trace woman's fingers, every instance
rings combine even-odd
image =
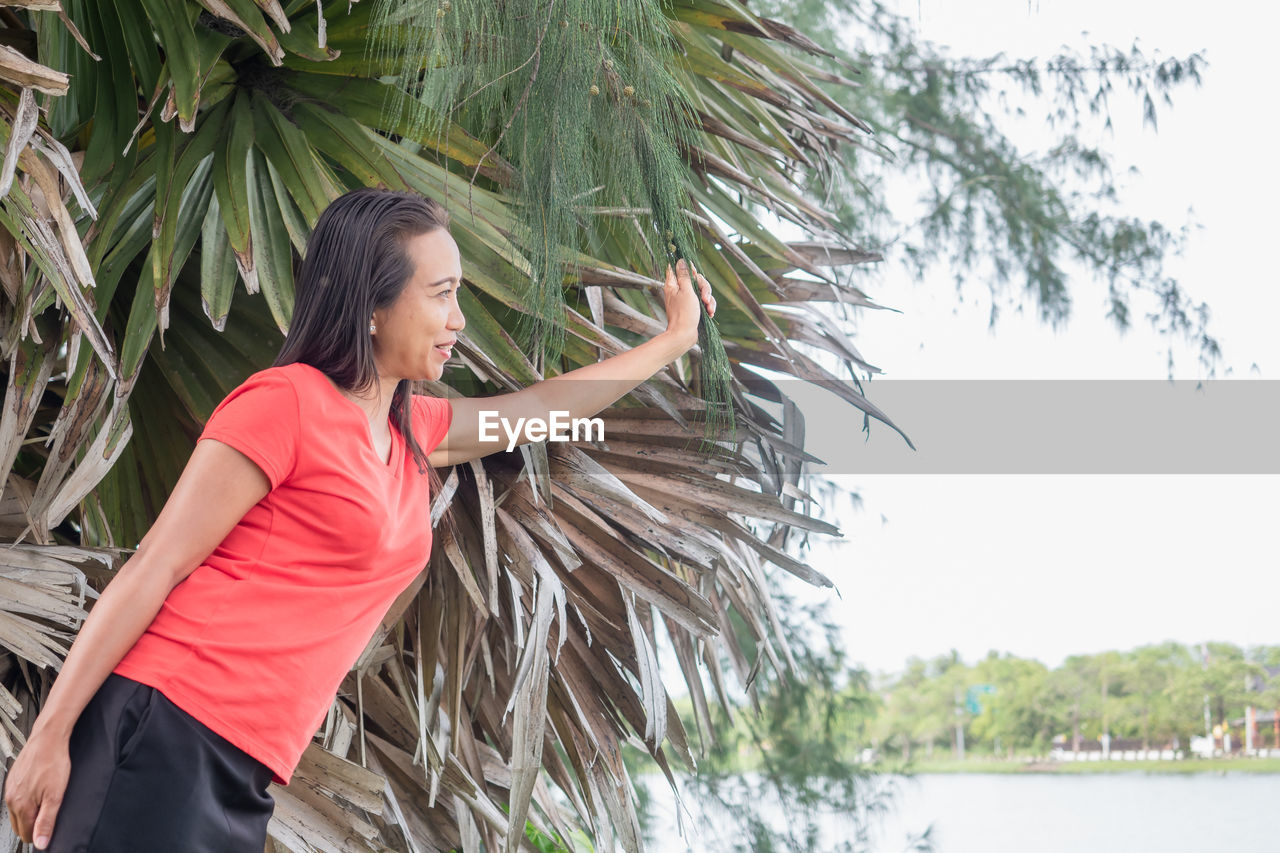
[[[58,811],[61,804],[61,798],[46,794],[43,799],[33,827],[33,842],[38,849],[44,849],[48,844],[54,828]]]
[[[705,277],[697,271],[696,266],[690,264],[692,279],[698,283],[698,290],[702,301],[706,306],[709,316],[713,316],[715,308],[715,301],[712,295],[710,283]]]
[[[665,286],[668,292],[678,292],[687,281],[692,289],[696,286],[698,297],[706,307],[709,315],[714,316],[717,303],[713,295],[709,281],[697,271],[695,266],[683,259],[679,259],[674,267],[669,265],[666,269]]]
[[[709,281],[704,276],[695,273],[699,286],[700,296],[707,309],[709,316],[714,316],[716,304]]]
[[[22,777],[22,772],[15,774],[12,767],[5,785],[5,805],[14,833],[25,843],[30,843],[31,835],[28,828],[33,819],[27,816],[27,805],[24,797],[15,791],[15,776]]]
[[[66,744],[38,733],[31,736],[9,771],[5,784],[4,799],[14,831],[23,842],[36,844],[37,849],[44,849],[52,836],[57,816],[67,788],[70,772],[70,762]]]
[[[10,822],[15,834],[25,843],[36,843],[38,847],[46,846],[37,843],[41,837],[39,831],[40,826],[38,818],[40,803],[32,802],[24,798],[15,797],[13,801],[6,802],[7,810],[9,814]],[[51,830],[45,833],[45,837],[51,834]]]
[[[690,282],[692,265],[689,261],[682,258],[677,260],[676,269],[676,273],[678,281],[681,286]],[[691,274],[696,276],[696,270]]]
[[[14,835],[27,844],[30,835],[24,832],[17,816],[14,805],[9,805],[6,809]]]

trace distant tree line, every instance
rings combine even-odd
[[[913,763],[952,754],[962,734],[967,756],[1046,757],[1056,740],[1070,748],[1110,735],[1111,743],[1130,741],[1144,749],[1189,748],[1191,738],[1226,724],[1236,746],[1245,741],[1241,720],[1250,705],[1260,712],[1280,711],[1280,646],[1241,646],[1217,642],[1187,645],[1172,642],[1071,657],[1052,668],[1038,661],[995,652],[970,665],[954,651],[928,660],[911,658],[901,673],[875,678],[848,659],[838,642],[838,627],[819,604],[783,608],[784,630],[791,633],[802,620],[823,636],[797,649],[795,668],[779,671],[761,668],[746,699],[709,708],[710,727],[702,725],[692,697],[677,699],[673,707],[698,745],[698,773],[683,778],[684,802],[698,824],[725,828],[724,845],[705,849],[739,849],[740,839],[749,839],[753,849],[811,850],[815,835],[837,815],[849,826],[854,850],[871,849],[868,832],[880,815],[893,808],[894,790],[881,773],[901,761]],[[1269,716],[1258,728],[1256,745],[1271,748],[1278,737]],[[633,774],[645,771],[638,750],[627,754]],[[908,849],[929,849],[927,836],[909,840]],[[777,803],[782,809],[760,808],[762,802]],[[877,754],[883,763],[868,762],[869,754]]]
[[[1170,642],[1130,650],[1071,656],[1055,669],[1033,660],[993,652],[974,665],[965,664],[955,652],[929,660],[910,659],[904,671],[876,688],[878,712],[865,730],[881,754],[897,754],[906,760],[932,756],[940,749],[956,752],[961,735],[967,751],[998,755],[1040,755],[1048,752],[1056,736],[1073,745],[1107,736],[1138,741],[1147,749],[1176,743],[1185,747],[1193,735],[1205,735],[1207,726],[1228,726],[1244,717],[1248,705],[1264,711],[1280,708],[1280,646],[1239,647],[1225,642],[1191,646]],[[1269,722],[1259,734],[1261,745],[1270,746],[1274,735]],[[1236,743],[1243,742],[1243,731],[1235,730]]]

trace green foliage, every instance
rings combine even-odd
[[[771,673],[761,669],[751,690],[752,704],[728,711],[715,707],[712,731],[702,731],[703,751],[696,773],[684,779],[685,802],[696,812],[700,849],[734,851],[870,851],[871,829],[892,806],[896,791],[893,781],[876,776],[858,757],[869,736],[868,726],[877,711],[865,672],[850,666],[836,642],[837,630],[820,607],[787,607],[780,632],[794,642],[809,634],[809,638],[797,655],[794,669]],[[912,840],[911,850],[931,850],[927,837]],[[685,708],[686,729],[697,725],[691,708]],[[838,837],[831,837],[830,824],[839,826]]]
[[[1057,736],[1069,746],[1077,739],[1095,741],[1102,735],[1141,741],[1149,749],[1177,741],[1185,748],[1191,735],[1204,734],[1204,701],[1209,700],[1211,719],[1215,724],[1243,717],[1246,704],[1266,710],[1280,704],[1280,669],[1267,663],[1278,661],[1277,647],[1262,646],[1245,650],[1227,643],[1206,643],[1207,658],[1198,649],[1170,642],[1124,651],[1071,656],[1053,670],[1038,662],[994,653],[970,667],[953,655],[929,661],[914,660],[883,689],[880,713],[871,724],[871,734],[886,758],[900,753],[903,761],[930,760],[935,747],[953,747],[958,696],[970,695],[974,685],[991,685],[995,691],[982,697],[978,714],[963,706],[961,714],[967,750],[1003,757],[1046,755]]]
[[[963,669],[955,652],[929,661],[911,660],[899,683],[902,688],[882,697],[883,709],[872,726],[872,740],[899,748],[903,762],[911,762],[913,744],[924,744],[928,756],[932,755],[933,745],[946,739],[951,731],[956,692],[960,687],[957,677]]]
[[[955,773],[968,774],[979,772],[983,774],[1014,775],[1044,774],[1063,775],[1129,774],[1137,772],[1147,775],[1180,776],[1209,773],[1219,775],[1240,773],[1270,775],[1280,773],[1280,759],[1249,757],[1184,758],[1180,760],[1144,761],[1138,770],[1133,763],[1121,761],[1094,761],[1062,762],[1049,765],[1028,762],[1025,758],[1006,759],[985,757],[961,761],[946,759],[916,762],[911,767],[917,775],[951,774]]]
[[[672,74],[677,47],[662,9],[652,0],[617,5],[588,0],[520,0],[499,4],[478,0],[418,0],[377,5],[370,34],[377,54],[396,70],[392,77],[411,96],[387,101],[392,126],[403,126],[408,136],[444,138],[455,123],[477,138],[495,140],[470,172],[473,184],[492,155],[511,177],[505,188],[519,213],[513,224],[511,250],[525,253],[530,275],[521,281],[517,336],[537,367],[559,359],[565,343],[564,284],[581,252],[597,253],[618,225],[589,215],[592,210],[632,210],[647,202],[648,228],[638,235],[649,251],[648,266],[660,269],[682,257],[694,261],[699,247],[689,221],[690,169],[687,160],[697,141],[691,90]],[[703,434],[710,438],[733,428],[731,368],[718,328],[702,308],[698,392],[708,405]]]
[[[917,278],[939,266],[952,272],[958,292],[971,280],[982,281],[991,290],[993,326],[1001,310],[1031,303],[1044,321],[1060,325],[1072,312],[1072,281],[1080,268],[1106,282],[1109,298],[1108,317],[1123,330],[1140,305],[1160,332],[1191,341],[1211,376],[1220,358],[1219,344],[1209,331],[1209,307],[1193,301],[1163,264],[1184,245],[1188,230],[1124,214],[1115,185],[1115,165],[1104,147],[1088,143],[1098,124],[1111,128],[1111,97],[1124,89],[1140,102],[1144,124],[1157,128],[1157,105],[1170,106],[1175,88],[1199,84],[1206,63],[1202,55],[1164,59],[1148,57],[1135,45],[1128,51],[1093,45],[1087,57],[1068,51],[1043,61],[1010,58],[1003,54],[982,58],[955,57],[918,35],[911,21],[875,0],[769,0],[763,11],[785,17],[842,58],[814,59],[830,73],[856,76],[860,86],[841,97],[875,132],[871,141],[844,149],[842,169],[808,175],[809,191],[835,208],[840,227],[855,242],[906,264]],[[1042,150],[1030,150],[1014,140],[1009,128],[1031,110],[1056,139]],[[906,176],[923,194],[918,212],[886,206],[886,187]]]
[[[406,135],[443,137],[454,123],[479,138],[495,140],[469,176],[474,182],[484,161],[492,154],[515,167],[509,189],[520,212],[513,239],[528,258],[531,271],[523,297],[522,338],[534,353],[557,359],[564,342],[563,283],[569,263],[601,237],[587,225],[590,207],[629,208],[648,201],[652,208],[652,226],[646,235],[654,265],[668,257],[668,244],[675,243],[689,256],[695,242],[685,214],[687,166],[681,154],[695,143],[689,94],[670,73],[674,48],[667,19],[653,0],[621,4],[576,0],[517,0],[500,4],[477,0],[417,0],[403,3],[381,2],[375,12],[371,36],[376,50],[394,68],[394,77],[412,96],[388,103],[393,125],[406,118]]]
[[[525,824],[525,836],[531,846],[540,853],[573,853],[577,850],[585,849],[589,850],[593,849],[585,836],[574,840],[581,846],[577,847],[573,846],[558,836],[541,831],[530,822]]]

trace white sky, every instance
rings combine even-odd
[[[1190,643],[1212,638],[1244,644],[1280,643],[1280,566],[1274,546],[1280,477],[990,477],[846,476],[843,482],[862,493],[864,511],[843,511],[839,519],[849,544],[839,551],[817,548],[812,562],[836,581],[843,598],[830,600],[852,656],[873,670],[897,671],[909,655],[928,657],[955,648],[970,662],[995,649],[1058,664],[1065,655],[1170,640]],[[1114,134],[1095,140],[1114,154],[1127,212],[1178,227],[1189,219],[1203,225],[1168,269],[1197,300],[1209,301],[1229,376],[1280,379],[1280,339],[1271,328],[1280,312],[1280,289],[1274,265],[1280,174],[1265,96],[1280,13],[1271,4],[1068,0],[912,0],[900,3],[928,39],[951,46],[954,55],[1051,56],[1059,46],[1105,43],[1127,50],[1136,37],[1147,56],[1171,57],[1202,50],[1207,61],[1202,88],[1175,89],[1173,107],[1159,109],[1159,134],[1142,127],[1139,104],[1118,91],[1112,99]],[[1074,320],[1056,333],[1030,316],[1005,315],[992,334],[980,282],[970,287],[961,305],[946,270],[915,283],[887,263],[868,289],[873,298],[904,313],[869,312],[858,322],[857,346],[891,378],[1165,378],[1167,345],[1140,320],[1122,338],[1105,319],[1104,286],[1076,284]],[[1177,376],[1199,378],[1195,355],[1185,348],[1177,356]],[[1137,165],[1140,176],[1124,175],[1127,165]]]

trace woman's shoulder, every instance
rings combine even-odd
[[[290,392],[303,392],[318,381],[327,381],[321,371],[307,364],[298,362],[285,365],[273,366],[260,370],[250,375],[234,390],[239,391],[255,389],[285,393]]]
[[[448,397],[419,393],[411,393],[411,403],[415,417],[423,417],[433,419],[451,414],[452,405]]]
[[[290,476],[297,464],[302,420],[300,412],[300,394],[294,384],[298,371],[287,366],[269,368],[252,374],[228,394],[209,416],[201,433],[201,439],[214,439],[241,452],[261,468],[274,488]]]
[[[260,370],[251,375],[248,379],[261,378],[270,380],[296,382],[301,381],[309,381],[319,378],[323,378],[324,374],[318,369],[308,364],[301,362],[296,362],[288,364],[273,366]]]
[[[307,396],[309,384],[316,380],[311,374],[320,373],[310,366],[299,364],[269,367],[251,374],[237,386],[230,390],[213,412],[214,416],[231,406],[239,408],[250,407],[257,408],[265,415],[271,412],[280,413],[282,408],[296,410],[301,400]]]

